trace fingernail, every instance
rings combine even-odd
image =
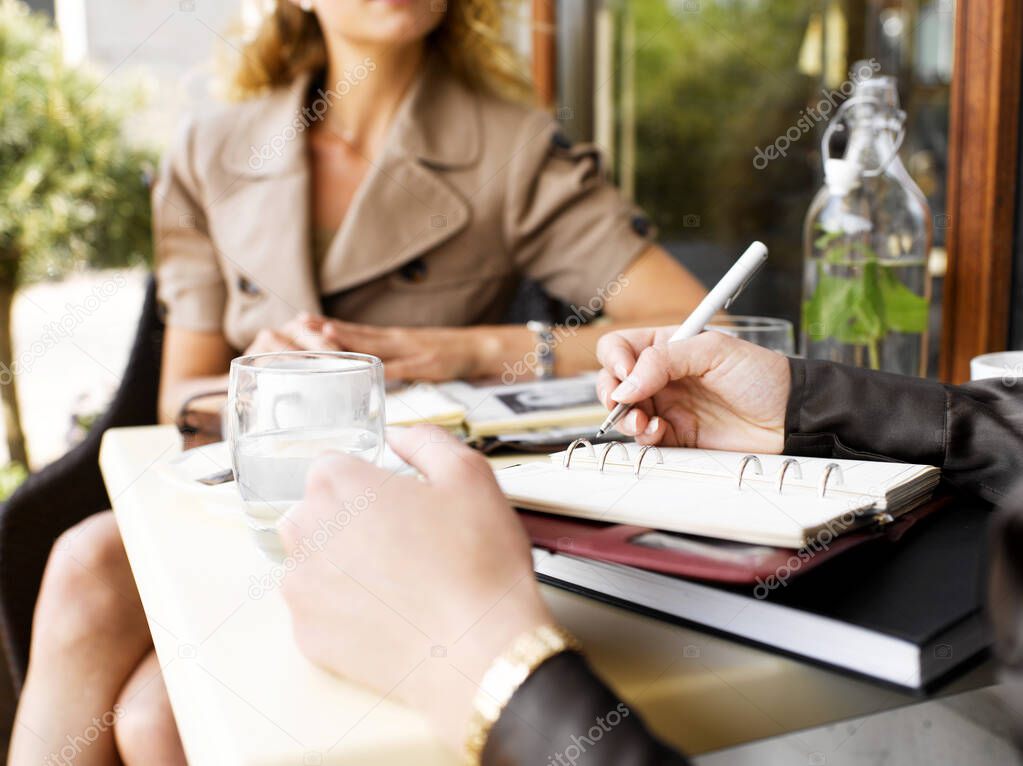
[[[629,371],[623,363],[616,364],[614,369],[616,376],[620,381],[624,381],[628,377]]]
[[[637,411],[633,410],[621,420],[616,428],[622,433],[627,435],[634,436],[638,433],[638,420],[639,414]]]
[[[613,399],[620,401],[620,397],[630,395],[637,390],[637,384],[628,377],[626,377],[617,388],[613,391],[611,395]]]
[[[658,429],[660,425],[660,418],[656,416],[651,418],[644,432],[647,435],[653,435]]]

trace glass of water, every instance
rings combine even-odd
[[[236,482],[259,547],[271,558],[280,559],[282,551],[275,527],[284,511],[303,497],[307,472],[312,462],[327,451],[341,451],[379,465],[383,451],[385,418],[383,365],[380,359],[368,355],[336,352],[279,352],[234,358],[230,366],[227,429]]]
[[[713,318],[705,329],[720,332],[790,356],[795,353],[795,347],[793,326],[790,321],[778,318],[747,316],[731,316],[721,315]]]

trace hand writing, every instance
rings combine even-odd
[[[785,411],[791,383],[788,362],[785,356],[714,331],[668,345],[668,340],[675,327],[624,330],[603,336],[598,343],[598,357],[603,367],[598,378],[598,396],[610,410],[617,402],[638,404],[616,427],[625,434],[634,435],[639,443],[779,453],[783,448]]]

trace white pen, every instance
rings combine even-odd
[[[729,308],[767,260],[768,252],[767,247],[761,242],[755,240],[668,340],[670,343],[693,337],[703,331],[707,323],[718,313]],[[599,428],[596,435],[600,437],[616,425],[631,409],[632,405],[618,403]]]

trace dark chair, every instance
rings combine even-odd
[[[28,478],[0,508],[0,630],[15,689],[20,692],[27,667],[33,616],[45,565],[54,542],[61,533],[93,514],[111,507],[99,470],[98,461],[101,438],[108,428],[155,424],[157,420],[157,402],[164,326],[158,312],[154,280],[150,276],[138,327],[124,376],[109,408],[90,430],[85,439],[64,456]]]

